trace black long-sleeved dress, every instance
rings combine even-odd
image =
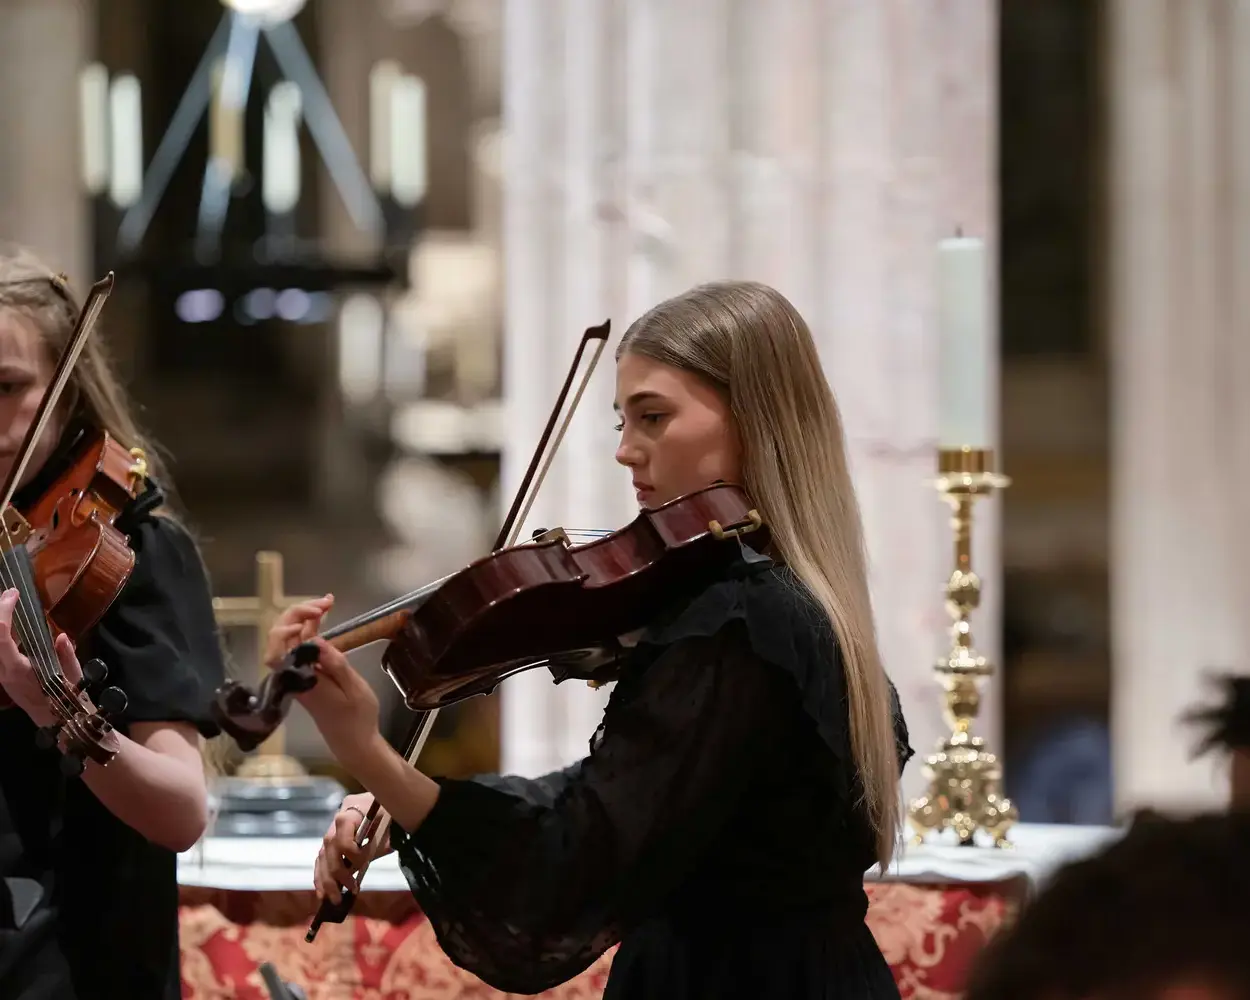
[[[831,630],[789,572],[768,562],[743,560],[642,637],[627,659],[587,758],[571,768],[536,780],[492,776],[442,782],[438,803],[417,832],[391,831],[402,869],[450,959],[501,991],[539,993],[579,974],[618,941],[605,1000],[677,998],[898,998],[893,977],[866,925],[863,874],[874,862],[874,837],[860,808],[849,740],[844,677]],[[901,763],[912,755],[896,699],[896,730]]]

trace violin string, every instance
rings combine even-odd
[[[29,595],[38,595],[33,579],[22,558],[25,553],[25,547],[17,544],[7,523],[0,519],[6,546],[0,562],[0,580],[6,589],[15,589],[18,595],[14,610],[13,625],[40,682],[40,686],[56,714],[64,718],[72,718],[75,708],[62,684],[58,683],[58,675],[63,678],[48,628],[39,626],[33,618],[25,598]],[[45,619],[40,613],[37,619]]]
[[[6,546],[3,557],[0,561],[0,580],[5,588],[17,591],[18,597],[14,607],[13,624],[24,649],[40,677],[41,686],[50,697],[51,693],[46,682],[49,678],[48,666],[43,658],[46,654],[44,648],[34,647],[29,635],[30,627],[29,617],[23,599],[23,593],[12,562],[19,558],[17,545],[7,524],[3,524]]]
[[[65,387],[113,286],[113,275],[111,271],[106,278],[94,285],[78,315],[71,338],[58,362],[51,384],[46,391],[20,450],[5,480],[0,505],[0,524],[5,546],[0,558],[0,583],[18,592],[12,623],[53,711],[63,721],[71,721],[79,711],[78,700],[68,687],[56,653],[49,623],[38,594],[28,552],[24,544],[17,544],[12,531],[2,515],[11,505],[12,498],[39,439],[51,420],[57,400]]]
[[[49,670],[49,674],[58,690],[63,690],[56,681],[65,679],[55,647],[54,641],[40,600],[32,566],[23,547],[17,554],[18,567],[20,575],[19,588],[19,595],[26,595],[26,601],[19,602],[23,608],[23,619],[29,614],[30,619],[27,623],[33,633],[31,637],[42,650]]]
[[[594,539],[605,537],[613,533],[610,529],[577,529],[564,527],[563,532],[571,539],[575,537]]]

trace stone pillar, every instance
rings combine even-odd
[[[90,274],[90,213],[81,178],[79,76],[92,48],[93,4],[74,0],[3,0],[0,4],[0,133],[5,138],[0,145],[0,239],[29,245],[52,266],[65,270],[75,288],[84,289],[96,276]]]
[[[1110,125],[1109,158],[1109,290],[1113,404],[1112,568],[1114,769],[1118,809],[1220,806],[1228,801],[1228,777],[1215,761],[1189,759],[1194,737],[1177,725],[1187,707],[1206,698],[1201,679],[1212,670],[1250,671],[1250,541],[1244,504],[1250,492],[1250,293],[1244,277],[1250,264],[1250,72],[1243,55],[1250,43],[1250,2],[1115,0],[1109,5]]]
[[[505,29],[505,255],[507,276],[505,492],[518,481],[577,336],[587,326],[611,317],[614,345],[630,320],[663,298],[704,280],[736,276],[770,281],[791,298],[811,323],[844,414],[872,561],[878,626],[887,667],[901,690],[917,750],[928,753],[944,730],[931,665],[945,647],[941,588],[951,568],[946,516],[932,488],[936,434],[936,243],[958,226],[995,244],[995,20],[989,0],[936,4],[730,0],[613,0],[597,4],[567,4],[561,17],[538,5],[509,4]],[[634,516],[626,476],[614,466],[611,357],[601,366],[531,519],[532,526],[618,527]],[[503,740],[504,768],[530,773],[561,765],[582,751],[596,721],[599,698],[564,692],[537,676],[506,687]],[[978,645],[991,656],[998,650],[999,588],[996,504],[979,510],[977,567],[986,579],[986,606],[976,619]],[[904,784],[908,796],[921,790],[920,768],[913,765]],[[982,728],[994,740],[993,692]]]

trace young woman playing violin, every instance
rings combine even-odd
[[[839,416],[807,325],[783,295],[757,283],[724,283],[702,286],[654,308],[630,327],[617,350],[618,461],[630,471],[640,506],[653,509],[720,480],[741,483],[771,531],[770,558],[746,556],[648,626],[631,650],[587,757],[574,767],[536,780],[491,776],[468,780],[432,780],[409,766],[378,734],[378,700],[341,654],[320,639],[319,682],[300,697],[335,755],[394,818],[390,836],[410,885],[450,959],[500,989],[529,995],[568,980],[619,941],[605,998],[898,998],[892,975],[865,923],[864,872],[875,863],[889,864],[900,832],[898,778],[911,752],[897,700],[877,652],[858,507],[848,471]],[[333,899],[356,882],[342,860],[359,861],[354,835],[371,798],[349,797],[327,835],[313,875],[318,893]],[[313,638],[332,596],[288,610],[270,636],[266,659],[275,665],[293,645]]]
[[[120,752],[104,767],[88,761],[79,777],[65,776],[56,747],[37,746],[38,729],[54,722],[35,668],[13,641],[26,609],[9,579],[0,598],[0,685],[14,706],[0,712],[0,995],[7,1000],[84,1000],[97,997],[168,1000],[180,997],[176,853],[194,845],[207,825],[208,797],[199,737],[215,733],[205,706],[225,675],[207,579],[194,542],[176,519],[154,512],[162,496],[149,478],[122,517],[136,562],[119,595],[89,634],[77,636],[77,649],[64,634],[55,642],[55,656],[71,684],[83,676],[79,659],[98,658],[129,703],[110,719],[119,734]],[[9,473],[80,310],[64,281],[26,251],[0,249],[0,480]],[[50,426],[37,445],[12,503],[19,511],[36,502],[85,443],[105,431],[127,448],[145,446],[97,339],[92,338],[80,357]]]

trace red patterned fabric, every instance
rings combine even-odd
[[[183,1000],[269,1000],[257,967],[269,960],[284,978],[301,986],[310,1000],[499,1000],[514,995],[500,993],[450,963],[439,948],[431,928],[407,892],[366,892],[345,924],[323,926],[313,945],[302,939],[316,902],[311,892],[252,892],[183,888],[181,918]],[[1026,882],[1016,879],[1004,882],[971,884],[868,883],[870,906],[867,920],[899,984],[903,997],[918,1000],[953,1000],[960,997],[973,957],[1002,924],[1012,918],[1024,898]],[[587,1000],[601,996],[611,961],[611,952],[575,980],[540,996],[554,1000]]]

